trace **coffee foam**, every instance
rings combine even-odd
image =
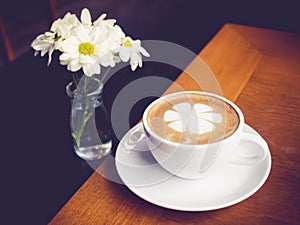
[[[207,144],[207,143],[219,141],[231,135],[238,128],[239,121],[237,112],[227,103],[217,98],[194,93],[185,93],[161,99],[149,109],[147,123],[152,131],[163,138],[173,142],[188,144]]]

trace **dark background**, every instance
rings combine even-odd
[[[71,80],[64,67],[60,66],[57,60],[58,54],[53,54],[54,59],[50,67],[46,67],[46,58],[33,57],[33,52],[30,48],[31,41],[39,34],[48,30],[53,18],[61,17],[67,12],[73,12],[79,16],[82,8],[86,7],[90,9],[93,19],[106,12],[109,18],[116,18],[118,23],[126,33],[135,39],[148,40],[163,40],[176,43],[198,53],[225,23],[235,23],[296,33],[300,33],[300,18],[299,7],[295,2],[287,1],[210,1],[154,0],[150,1],[134,0],[48,0],[25,0],[21,1],[12,0],[1,2],[0,14],[2,23],[1,33],[3,38],[3,30],[10,43],[10,48],[14,56],[12,60],[7,59],[7,43],[1,39],[0,71],[1,81],[0,95],[1,99],[1,125],[0,130],[1,168],[1,211],[0,224],[45,224],[53,217],[90,175],[93,171],[86,162],[78,158],[73,152],[69,124],[69,118],[71,103],[64,91],[65,85]],[[132,73],[129,68],[125,68],[107,82],[103,97],[109,111],[112,103],[119,90],[128,83],[137,78],[136,74]],[[177,69],[154,63],[145,63],[144,67],[138,71],[138,76],[158,75],[173,79],[181,72]],[[153,99],[146,99],[137,104],[129,117],[131,125],[135,124],[139,119],[144,108]],[[118,140],[114,139],[114,149]]]
[[[197,53],[225,23],[235,23],[298,33],[300,32],[300,18],[299,7],[296,1],[280,1],[260,0],[244,1],[188,0],[153,0],[149,1],[145,0],[48,0],[8,0],[1,3],[0,14],[15,57],[16,58],[28,50],[31,42],[37,35],[47,30],[52,22],[52,18],[62,17],[67,12],[71,12],[79,15],[82,8],[86,7],[90,9],[94,20],[102,13],[107,13],[109,18],[115,18],[122,27],[126,33],[130,34],[133,38],[163,40],[177,43],[186,47]],[[1,49],[3,59],[3,49]]]

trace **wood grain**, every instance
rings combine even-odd
[[[300,184],[300,155],[299,151],[300,109],[299,84],[300,78],[300,35],[231,24],[226,24],[204,49],[199,54],[214,72],[222,88],[224,95],[237,103],[245,114],[246,122],[260,133],[268,142],[272,156],[273,165],[270,176],[262,188],[248,199],[236,205],[220,210],[194,213],[180,212],[159,207],[142,200],[134,195],[124,186],[109,181],[98,174],[94,173],[52,220],[49,224],[192,224],[202,224],[206,225],[219,224],[299,224],[300,200],[299,196]],[[180,75],[176,83],[187,90],[199,90],[199,85],[193,79],[199,78],[191,76],[189,71],[197,70],[197,66],[192,64],[188,67],[186,72]],[[167,92],[177,91],[174,85]]]
[[[167,90],[165,94],[177,91],[181,89],[186,90],[200,90],[218,94],[223,96],[233,101],[235,101],[250,78],[261,57],[261,53],[254,48],[229,25],[225,25],[200,53],[177,79],[173,85]]]

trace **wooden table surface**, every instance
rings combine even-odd
[[[300,118],[300,98],[299,94],[300,80],[300,35],[264,29],[231,24],[226,24],[199,54],[214,73],[222,89],[224,96],[236,102],[243,112],[247,123],[261,134],[268,143],[272,157],[272,165],[271,172],[265,184],[251,197],[235,205],[223,209],[205,212],[184,212],[166,209],[144,201],[131,192],[126,186],[109,181],[96,172],[89,178],[50,222],[50,224],[200,224],[296,224],[300,224],[300,154],[299,150]],[[198,82],[205,82],[194,72],[199,69],[196,61],[193,61],[189,67],[177,78],[176,83],[186,90],[200,90]],[[173,85],[166,92],[173,92],[177,89]],[[210,85],[208,80],[204,89],[209,91]]]

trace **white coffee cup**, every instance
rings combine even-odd
[[[186,92],[179,92],[167,95],[152,102],[145,110],[143,116],[143,125],[145,133],[147,136],[147,144],[153,156],[160,165],[170,173],[182,178],[193,179],[201,179],[212,175],[212,174],[221,170],[230,163],[249,165],[262,162],[266,158],[268,151],[268,145],[260,136],[248,133],[243,133],[244,121],[244,117],[240,109],[233,103],[224,97],[214,94],[205,92],[193,91]],[[205,144],[187,144],[179,143],[167,140],[156,134],[150,127],[147,121],[149,110],[160,101],[163,99],[173,98],[184,93],[185,94],[193,93],[207,96],[211,96],[220,100],[230,105],[236,112],[238,114],[239,122],[234,132],[228,137],[216,142]],[[250,142],[256,144],[257,148],[248,150],[242,154],[238,153],[238,145],[242,142]]]

